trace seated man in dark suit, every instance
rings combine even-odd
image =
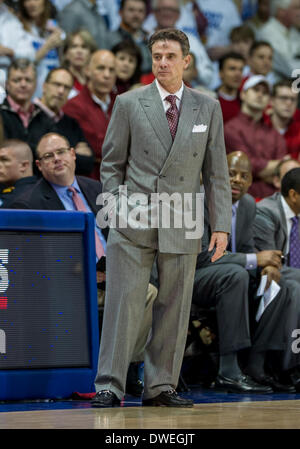
[[[229,246],[231,250],[215,263],[210,262],[211,254],[207,251],[202,252],[198,257],[194,284],[193,303],[204,308],[215,306],[218,324],[220,361],[218,375],[215,382],[216,387],[229,391],[250,392],[260,392],[258,385],[271,387],[274,391],[295,392],[294,386],[281,384],[265,372],[265,360],[267,351],[283,351],[285,347],[284,342],[285,331],[284,324],[290,313],[288,289],[280,279],[281,257],[281,251],[264,251],[257,253],[254,248],[253,233],[253,223],[255,216],[255,200],[246,193],[252,181],[251,165],[247,156],[241,152],[235,152],[228,155],[229,174],[232,192],[233,209],[232,232]],[[268,279],[267,286],[274,280],[280,284],[281,289],[274,300],[265,310],[258,322],[254,320],[260,299],[255,296],[261,277],[265,273]],[[238,361],[238,351],[248,347],[249,355],[245,364],[245,370],[249,376],[244,375]],[[205,233],[203,239],[203,246],[207,248],[210,234],[206,216]]]
[[[280,250],[285,256],[285,263],[282,268],[282,274],[290,288],[295,293],[295,310],[294,315],[298,318],[298,322],[294,325],[293,329],[300,329],[300,299],[298,295],[300,279],[300,226],[299,222],[300,212],[300,167],[292,168],[286,172],[281,181],[280,191],[264,199],[257,204],[257,212],[254,227],[254,233],[255,245],[258,250],[273,249]],[[300,364],[299,355],[289,350],[286,355],[284,362],[285,370],[290,373],[294,384],[297,380],[300,391]],[[290,349],[293,342],[292,336],[290,332],[288,342],[288,346]]]
[[[16,198],[30,188],[36,183],[37,179],[33,174],[33,159],[31,149],[27,143],[16,139],[15,140],[11,139],[3,142],[0,146],[0,208],[9,208],[12,202],[16,200]]]
[[[95,216],[101,207],[96,205],[96,200],[102,189],[100,182],[89,178],[75,175],[76,154],[65,137],[55,133],[47,133],[40,141],[36,149],[37,157],[36,163],[43,176],[30,191],[20,197],[13,203],[12,207],[16,209],[63,210],[77,210],[82,211],[93,212]],[[150,327],[151,320],[152,304],[156,296],[156,287],[149,282],[147,299],[144,320],[141,326],[141,331],[138,339],[133,357],[132,362],[138,362],[142,361],[142,353],[147,341]],[[101,266],[106,253],[106,248],[107,228],[102,231],[97,227],[95,219],[95,234],[97,265],[101,270]],[[105,273],[102,271],[97,271],[97,278],[99,284],[105,281]]]

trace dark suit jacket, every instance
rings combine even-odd
[[[23,195],[18,197],[16,201],[14,201],[10,207],[14,209],[23,209],[46,210],[63,210],[65,209],[63,204],[53,188],[44,178],[41,178],[30,191],[28,191]],[[86,177],[76,176],[80,188],[95,216],[96,216],[101,207],[96,204],[96,198],[102,191],[102,186],[100,182]],[[103,257],[97,266],[100,271],[105,271]],[[108,234],[108,227],[102,230],[103,237],[107,240]]]
[[[11,206],[15,209],[25,209],[48,210],[63,210],[65,209],[63,204],[53,188],[44,178],[41,178],[32,189],[28,191],[17,199]],[[81,189],[93,213],[96,215],[100,208],[100,207],[96,205],[96,198],[102,191],[101,183],[86,177],[78,176],[76,178]]]
[[[250,194],[246,194],[240,199],[237,211],[236,222],[236,253],[232,253],[228,251],[226,253],[223,257],[213,264],[234,263],[246,267],[246,254],[257,252],[254,245],[254,232],[253,228],[256,212],[256,204],[254,199]],[[209,263],[211,255],[207,252],[211,235],[211,229],[210,231],[208,212],[205,208],[205,218],[204,235],[202,240],[203,244],[203,252],[198,255],[197,262],[197,269]]]
[[[11,191],[6,193],[7,189],[6,187],[1,185],[0,202],[0,206],[2,209],[6,209],[10,208],[12,204],[16,201],[19,196],[23,195],[28,190],[32,189],[37,181],[37,176],[29,176],[20,179],[16,181]]]
[[[264,199],[257,204],[257,213],[254,225],[254,231],[255,245],[260,251],[265,250],[274,250],[272,249],[281,250],[285,255],[288,251],[287,244],[288,237],[285,215],[281,200],[281,194],[278,192]]]

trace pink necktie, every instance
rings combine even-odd
[[[85,205],[81,198],[74,187],[69,187],[68,189],[72,194],[72,199],[77,211],[87,212],[86,206]],[[97,233],[95,229],[95,236],[96,254],[99,260],[102,256],[106,255],[105,254],[104,249],[98,234]]]
[[[174,139],[176,134],[178,121],[179,117],[179,112],[176,103],[176,96],[174,95],[169,95],[164,99],[167,100],[170,104],[171,102],[171,105],[168,110],[167,109],[166,115],[169,125],[170,130],[172,137],[173,141]]]

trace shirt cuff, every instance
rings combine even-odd
[[[255,253],[250,253],[252,254],[246,254],[246,267],[245,265],[246,270],[253,270],[257,268],[257,257]]]

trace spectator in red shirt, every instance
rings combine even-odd
[[[236,116],[240,111],[241,103],[239,93],[239,88],[241,84],[243,75],[243,71],[245,64],[245,60],[243,56],[238,53],[232,52],[222,57],[219,63],[219,70],[220,78],[222,82],[221,86],[217,90],[218,97],[222,110],[224,123]]]
[[[95,179],[99,179],[99,175],[102,152],[102,146],[116,95],[112,93],[116,80],[115,57],[111,51],[105,50],[98,50],[92,54],[88,68],[88,83],[83,88],[79,94],[68,101],[63,108],[64,112],[78,121],[87,141],[94,152],[95,158],[94,170],[90,176]]]
[[[265,115],[265,121],[282,135],[285,139],[287,147],[287,150],[291,157],[295,159],[299,159],[300,147],[300,124],[295,118],[297,110],[298,98],[298,93],[292,89],[292,80],[282,80],[274,85],[272,94],[270,115]]]
[[[248,192],[257,198],[262,198],[271,195],[275,192],[275,188],[273,184],[273,175],[278,163],[287,154],[285,140],[279,135],[277,131],[266,124],[263,118],[263,112],[267,105],[270,99],[270,86],[266,78],[261,75],[254,75],[246,81],[240,94],[242,102],[241,111],[238,116],[226,123],[224,129],[226,149],[228,153],[238,149],[246,153],[251,161],[253,173],[253,183]]]

